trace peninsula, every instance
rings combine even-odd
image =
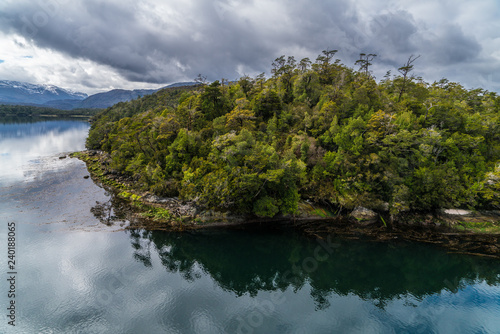
[[[411,56],[394,77],[388,73],[379,83],[371,74],[370,68],[374,55],[361,54],[357,69],[349,68],[334,58],[336,52],[326,50],[313,62],[307,58],[298,61],[293,57],[278,57],[272,64],[272,77],[267,78],[262,74],[254,78],[244,76],[234,83],[224,80],[207,83],[201,75],[196,86],[168,88],[132,101],[117,104],[95,115],[86,145],[91,154],[80,156],[93,164],[94,173],[109,180],[123,197],[146,206],[151,218],[164,218],[180,226],[204,224],[230,217],[265,220],[316,217],[328,218],[351,213],[359,221],[377,221],[380,226],[396,226],[411,217],[427,217],[443,217],[444,209],[465,209],[475,219],[459,218],[446,221],[457,229],[494,234],[500,230],[497,211],[500,207],[500,95],[480,89],[469,89],[445,79],[432,83],[411,75],[416,57]]]

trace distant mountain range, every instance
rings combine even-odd
[[[5,102],[10,104],[17,103],[22,104],[20,103],[43,104],[55,100],[64,100],[68,99],[75,100],[83,100],[87,98],[87,94],[78,92],[74,92],[51,85],[37,85],[23,82],[2,80],[0,82],[0,104]]]
[[[119,102],[124,102],[132,100],[142,96],[152,94],[157,91],[164,88],[195,85],[195,82],[184,82],[172,84],[159,89],[144,89],[130,90],[116,89],[103,93],[99,93],[89,96],[84,93],[67,90],[51,85],[39,85],[22,82],[4,80],[0,80],[0,104],[19,105],[27,105],[48,107],[66,110],[81,108],[107,108]]]

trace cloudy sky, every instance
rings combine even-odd
[[[90,94],[115,88],[152,88],[179,81],[191,81],[199,74],[206,75],[210,81],[224,78],[234,80],[245,74],[253,76],[265,71],[269,76],[272,61],[282,55],[293,55],[299,60],[305,56],[313,60],[325,49],[338,49],[337,57],[345,64],[352,67],[361,52],[378,54],[372,69],[378,80],[390,69],[394,75],[410,55],[422,55],[415,63],[414,73],[429,82],[443,78],[462,83],[468,88],[483,88],[500,93],[500,1],[494,0],[218,0],[0,0],[0,79],[52,84]]]

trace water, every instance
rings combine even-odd
[[[83,163],[71,158],[59,159],[71,151],[83,149],[88,124],[80,121],[47,121],[45,122],[0,124],[0,241],[1,308],[0,333],[500,333],[500,263],[496,260],[452,254],[433,246],[403,242],[379,243],[331,238],[322,241],[311,239],[287,230],[214,231],[183,234],[124,230],[127,223],[112,207],[113,197],[84,177],[88,174]],[[16,263],[15,298],[8,298],[7,225],[10,221],[16,224]],[[16,328],[8,325],[7,308],[11,300],[16,302]]]

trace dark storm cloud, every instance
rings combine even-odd
[[[449,25],[438,31],[436,35],[430,37],[426,44],[421,47],[432,55],[432,59],[436,64],[451,65],[475,59],[481,53],[481,45],[472,37],[467,37],[459,26],[453,25]]]
[[[22,0],[6,5],[0,14],[0,27],[3,31],[16,33],[32,40],[38,46],[56,50],[76,58],[88,59],[113,68],[129,81],[160,83],[193,78],[200,72],[212,80],[224,78],[235,79],[243,72],[267,72],[273,59],[283,54],[314,57],[325,49],[339,49],[338,56],[351,67],[361,51],[377,53],[382,64],[400,66],[411,53],[425,53],[428,59],[444,63],[455,63],[474,59],[482,49],[473,38],[465,36],[459,27],[451,26],[431,36],[417,25],[411,14],[396,8],[387,8],[382,11],[361,15],[359,2],[340,0],[311,2],[306,0],[248,1],[233,0],[219,1],[141,1],[51,0],[40,2]]]
[[[139,77],[140,73],[144,76],[143,80],[152,82],[156,81],[150,75],[158,69],[154,59],[151,59],[151,54],[155,52],[156,46],[162,45],[161,37],[149,31],[135,15],[133,7],[122,7],[109,3],[105,4],[96,1],[76,2],[60,5],[54,0],[54,6],[52,11],[47,11],[39,6],[28,6],[21,2],[10,8],[10,12],[3,12],[0,16],[0,23],[3,30],[8,29],[22,35],[28,39],[32,39],[38,46],[53,49],[78,58],[86,58],[101,64],[108,65],[116,69],[127,78],[134,76]]]

